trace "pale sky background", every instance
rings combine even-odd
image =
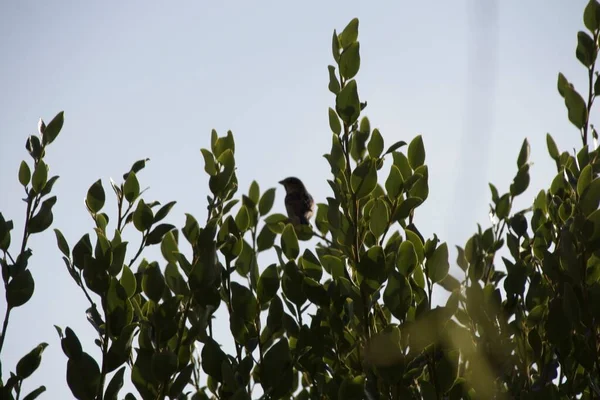
[[[21,159],[31,161],[24,147],[27,136],[35,132],[39,116],[48,122],[58,111],[65,110],[64,130],[46,153],[51,175],[61,175],[52,192],[58,196],[52,228],[61,228],[71,246],[94,226],[82,202],[89,186],[101,177],[107,194],[106,211],[113,217],[115,208],[108,178],[119,179],[135,160],[148,157],[152,160],[139,176],[148,200],[178,201],[168,220],[182,227],[185,211],[204,221],[208,187],[199,148],[210,146],[210,129],[215,128],[222,136],[230,128],[235,136],[239,184],[244,194],[252,180],[259,181],[262,192],[290,174],[302,178],[319,203],[331,194],[326,181],[330,170],[322,154],[329,152],[331,136],[326,109],[336,103],[327,89],[332,30],[341,30],[353,16],[360,18],[361,69],[357,77],[359,90],[372,126],[380,128],[387,145],[423,134],[430,174],[430,199],[416,212],[416,224],[427,238],[435,232],[452,247],[464,244],[479,222],[488,227],[489,181],[505,193],[516,171],[516,157],[525,136],[531,141],[532,183],[517,206],[526,207],[538,191],[549,184],[556,171],[546,151],[545,134],[550,131],[562,151],[581,146],[577,130],[568,122],[565,106],[556,89],[557,72],[562,71],[578,90],[585,91],[585,70],[575,58],[576,32],[583,29],[582,14],[587,0],[494,0],[368,2],[364,1],[160,2],[0,1],[0,211],[15,222],[13,243],[20,242],[25,210],[17,174]],[[37,285],[32,301],[12,312],[7,339],[1,356],[5,380],[19,358],[43,340],[49,343],[39,369],[24,383],[24,394],[43,384],[48,388],[42,399],[66,399],[72,397],[65,380],[66,360],[53,324],[74,329],[86,350],[100,360],[93,329],[83,314],[89,305],[65,269],[51,229],[30,240],[33,256],[29,265]],[[274,212],[284,212],[282,188],[278,188]],[[221,337],[229,335],[227,319],[220,320]],[[156,248],[145,255],[164,263]],[[131,250],[137,247],[138,236],[129,236]],[[0,317],[5,313],[5,300],[1,298]]]

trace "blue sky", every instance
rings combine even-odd
[[[388,144],[423,134],[430,174],[430,198],[416,213],[416,224],[427,237],[435,233],[450,245],[463,245],[479,222],[488,225],[489,181],[505,193],[516,171],[516,157],[525,136],[531,142],[532,184],[516,206],[524,208],[554,176],[554,164],[546,153],[545,134],[550,131],[562,151],[581,146],[577,131],[567,120],[566,109],[556,89],[557,72],[561,71],[583,92],[586,73],[575,58],[576,32],[583,29],[584,0],[378,2],[228,2],[96,2],[24,0],[0,3],[0,184],[0,211],[15,222],[14,233],[21,232],[25,212],[17,173],[20,160],[29,158],[23,146],[28,135],[35,133],[39,116],[48,121],[60,110],[65,110],[65,129],[46,154],[51,174],[61,175],[53,191],[58,197],[53,228],[61,228],[71,246],[93,226],[82,202],[90,184],[101,178],[110,201],[109,178],[118,179],[136,159],[148,157],[152,160],[139,176],[149,200],[178,201],[169,219],[182,227],[185,211],[203,219],[208,185],[199,148],[209,146],[212,127],[222,134],[231,129],[235,135],[238,177],[244,193],[253,179],[258,181],[263,191],[290,174],[302,178],[319,203],[331,193],[326,181],[330,169],[322,155],[329,150],[331,140],[326,111],[335,101],[327,89],[327,65],[331,63],[330,42],[333,29],[341,30],[352,17],[360,18],[361,70],[357,77],[361,99],[369,101],[366,113]],[[74,328],[86,350],[96,356],[93,331],[83,315],[88,304],[65,270],[51,230],[30,239],[34,253],[30,266],[37,284],[33,300],[13,312],[1,362],[5,377],[21,356],[43,340],[49,343],[40,368],[24,385],[24,393],[44,383],[48,389],[45,398],[71,398],[64,376],[66,363],[53,324]],[[282,190],[278,189],[275,212],[284,212]],[[152,249],[147,258],[161,260],[160,254]],[[114,213],[115,207],[107,201],[107,213]],[[6,305],[1,298],[0,316]],[[228,331],[225,319],[220,329]],[[137,245],[138,237],[127,237]]]

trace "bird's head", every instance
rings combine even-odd
[[[305,190],[304,184],[303,184],[301,180],[295,177],[288,177],[278,182],[285,187],[286,193],[290,193],[297,192]]]

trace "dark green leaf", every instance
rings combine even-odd
[[[567,107],[568,111],[568,118],[578,129],[582,129],[587,122],[587,116],[588,118],[586,103],[582,97],[575,89],[571,87],[567,87],[565,90],[565,103]]]
[[[35,286],[30,270],[26,270],[22,271],[17,275],[13,277],[8,284],[6,293],[7,307],[12,308],[18,307],[28,302],[33,295]]]
[[[135,172],[130,172],[127,177],[124,183],[123,192],[125,198],[130,204],[139,196],[140,192],[140,186]]]
[[[388,195],[391,199],[395,199],[399,196],[402,191],[403,185],[403,180],[402,175],[398,167],[394,165],[391,165],[390,172],[385,184]]]
[[[178,398],[187,385],[191,382],[191,377],[194,370],[194,364],[189,364],[181,371],[170,387],[169,392],[169,396],[173,399]]]
[[[353,18],[343,30],[339,36],[340,43],[343,49],[347,48],[357,40],[358,36],[359,22],[358,18]]]
[[[172,263],[176,263],[178,259],[176,254],[179,252],[178,245],[173,231],[169,231],[163,238],[161,244],[161,252],[163,256],[168,262]]]
[[[46,391],[46,387],[45,386],[41,386],[39,387],[28,394],[24,397],[23,396],[23,400],[32,400],[36,399],[39,395]]]
[[[279,277],[277,273],[277,268],[275,264],[271,264],[263,271],[259,279],[257,289],[257,295],[259,303],[263,305],[269,302],[276,294],[279,288]]]
[[[434,283],[438,283],[444,279],[448,273],[449,267],[448,256],[449,258],[447,244],[443,243],[436,249],[431,257],[428,257],[426,264],[426,269],[429,277]]]
[[[529,158],[530,150],[530,146],[527,139],[526,138],[523,142],[518,158],[517,163],[518,168],[520,168],[524,166],[527,162]]]
[[[70,250],[67,242],[60,230],[56,229],[54,229],[55,234],[57,242],[57,245],[59,249],[66,257],[70,257]]]
[[[151,364],[152,372],[155,378],[159,381],[164,381],[169,380],[172,375],[176,372],[177,366],[177,355],[172,352],[168,350],[153,353]]]
[[[271,209],[273,205],[275,197],[275,188],[271,188],[267,190],[266,190],[261,197],[258,206],[260,215],[266,215]]]
[[[360,45],[358,42],[354,42],[347,47],[342,53],[340,57],[339,63],[339,67],[341,75],[346,79],[351,79],[356,75],[360,68]]]
[[[34,171],[32,179],[32,187],[35,193],[41,193],[45,186],[47,182],[48,174],[48,167],[42,159],[36,165]]]
[[[330,107],[329,110],[329,124],[330,128],[334,134],[339,135],[341,132],[341,125],[338,117],[335,111]]]
[[[218,171],[217,169],[215,160],[213,155],[209,150],[202,148],[201,151],[202,154],[204,159],[205,165],[204,169],[210,176],[214,176],[217,175]]]
[[[186,282],[180,272],[176,264],[169,262],[165,269],[165,277],[166,285],[177,295],[182,295],[186,296],[190,293]]]
[[[123,265],[123,272],[120,279],[120,282],[126,292],[128,297],[130,298],[136,293],[137,283],[136,279],[133,273],[127,265]]]
[[[281,246],[284,253],[288,259],[295,259],[299,254],[299,247],[298,240],[293,224],[287,224],[286,225],[281,236]]]
[[[143,273],[142,282],[142,288],[147,297],[157,303],[161,299],[165,286],[164,278],[160,269],[157,263],[150,263],[146,268]]]
[[[347,125],[350,125],[357,121],[361,111],[356,81],[351,79],[336,96],[336,112]]]
[[[380,157],[384,147],[384,140],[381,134],[378,129],[374,129],[370,140],[367,147],[368,148],[369,154],[372,158],[378,158]]]
[[[245,321],[254,321],[258,311],[258,304],[251,291],[247,287],[243,286],[236,282],[231,282],[231,292],[232,298],[231,300],[234,313]]]
[[[549,155],[555,160],[559,160],[560,154],[556,144],[553,139],[549,132],[546,136],[546,141]]]
[[[577,35],[578,42],[576,50],[576,57],[584,66],[589,67],[596,61],[597,53],[596,43],[594,41],[586,32],[580,31]]]
[[[159,224],[149,233],[146,239],[145,245],[148,246],[157,244],[162,242],[166,234],[176,228],[175,226],[170,224]]]
[[[389,212],[387,204],[381,199],[376,199],[370,213],[369,224],[369,228],[375,237],[378,238],[384,233],[388,226],[389,222]]]
[[[83,353],[81,359],[77,360],[69,359],[67,366],[67,382],[72,392],[74,397],[78,399],[91,400],[95,398],[100,380],[100,370],[95,360],[88,353]]]
[[[351,186],[358,199],[365,197],[373,191],[377,185],[377,171],[374,162],[371,160],[365,160],[364,162],[358,165],[356,169],[352,172],[351,181]]]
[[[121,367],[113,376],[109,383],[104,395],[104,400],[117,400],[119,392],[123,386],[125,366]]]
[[[407,240],[401,243],[399,249],[397,258],[396,263],[398,270],[403,276],[408,277],[411,275],[418,263],[418,259],[414,244],[411,241]]]
[[[102,209],[105,203],[105,192],[103,188],[101,180],[100,179],[93,183],[88,190],[86,200],[86,204],[88,208],[92,213],[96,213]]]
[[[156,223],[160,221],[166,217],[172,208],[176,203],[175,201],[171,201],[160,208],[157,212],[154,217],[154,221],[152,222]]]
[[[22,161],[20,165],[19,171],[18,174],[19,181],[24,187],[28,185],[30,181],[31,177],[31,173],[30,169],[28,165],[25,161]]]
[[[210,376],[218,382],[222,382],[223,379],[221,366],[222,362],[226,360],[226,355],[221,349],[218,343],[211,338],[207,341],[205,343],[201,353],[201,361],[202,367],[205,373]]]
[[[328,66],[329,78],[329,83],[328,87],[329,91],[336,95],[340,92],[341,89],[339,81],[335,73],[335,67],[330,65]]]
[[[520,168],[512,183],[510,187],[510,192],[513,197],[517,196],[521,194],[526,190],[529,185],[530,181],[529,169],[529,165],[525,165]]]
[[[64,111],[61,111],[50,121],[43,131],[42,139],[44,145],[48,145],[54,141],[60,132],[63,126],[64,120]]]
[[[423,136],[419,135],[413,139],[409,145],[407,154],[409,163],[413,170],[420,166],[424,164],[426,155],[422,137]]]
[[[263,251],[268,249],[273,246],[276,235],[267,225],[264,225],[259,234],[257,238],[257,251]]]
[[[383,296],[383,301],[393,315],[403,322],[406,318],[406,314],[411,306],[413,297],[410,284],[406,277],[393,270],[389,277]]]
[[[27,228],[28,233],[33,234],[42,232],[50,227],[53,221],[53,217],[52,208],[56,202],[57,199],[56,196],[52,196],[43,202],[37,214],[32,217],[29,221]]]
[[[142,199],[140,199],[135,210],[133,214],[133,221],[134,225],[138,231],[143,232],[149,229],[152,225],[154,217],[152,210]]]
[[[43,352],[48,345],[49,344],[45,343],[41,343],[32,350],[27,354],[20,359],[17,364],[16,369],[17,376],[21,379],[25,379],[29,377],[39,366],[41,362],[41,357]]]
[[[268,350],[264,357],[260,370],[260,381],[265,392],[270,394],[271,398],[280,398],[286,395],[292,390],[293,382],[293,375],[292,360],[287,339],[283,337]]]

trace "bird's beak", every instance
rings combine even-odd
[[[283,179],[282,181],[279,181],[278,183],[285,186],[284,183]]]

